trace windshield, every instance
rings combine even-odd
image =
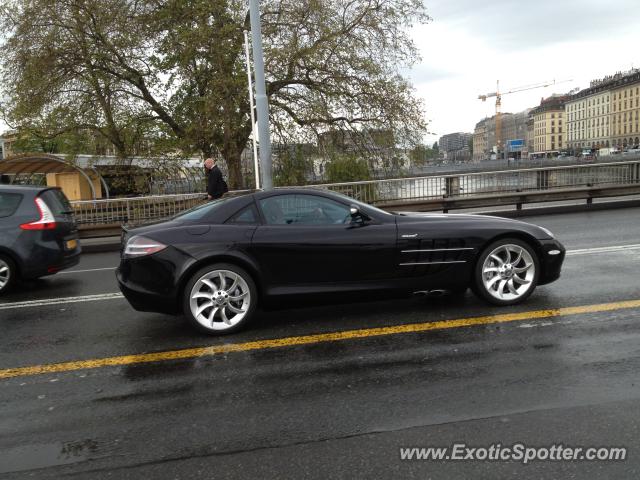
[[[330,191],[333,193],[347,200],[352,204],[369,209],[381,214],[389,215],[393,215],[393,213],[386,211],[372,205],[362,202],[342,193],[334,191]]]

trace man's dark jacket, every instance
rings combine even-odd
[[[220,170],[216,164],[208,171],[207,188],[207,193],[214,199],[222,197],[224,193],[224,184],[222,174]]]

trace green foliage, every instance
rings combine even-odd
[[[16,129],[28,129],[43,138],[56,138],[65,134],[82,136],[89,131],[110,143],[121,158],[172,151],[187,154],[218,155],[226,161],[231,189],[243,186],[241,156],[251,132],[243,45],[246,5],[245,0],[64,0],[5,0],[0,8],[0,29],[3,33],[0,78],[0,111],[9,125]],[[397,73],[417,61],[418,53],[408,33],[412,25],[429,21],[422,0],[263,0],[260,4],[272,135],[282,143],[314,142],[320,132],[330,129],[357,131],[376,129],[391,132],[406,143],[420,138],[425,127],[422,106],[408,80]]]
[[[350,182],[370,180],[371,177],[368,166],[366,161],[353,155],[335,155],[326,166],[326,177],[328,182],[333,183]]]
[[[274,161],[274,184],[277,186],[297,186],[307,184],[307,175],[311,170],[312,167],[309,162],[305,157],[303,149],[300,145],[294,145],[280,153]]]
[[[421,167],[427,164],[431,160],[437,157],[438,151],[423,145],[419,145],[410,150],[409,155],[412,164]]]
[[[65,132],[52,137],[46,137],[42,135],[40,130],[31,131],[24,129],[19,132],[16,140],[12,146],[13,153],[27,153],[38,152],[54,154],[65,154],[70,156],[74,156],[83,153],[92,153],[91,143],[91,139],[87,132]]]
[[[330,162],[326,165],[326,175],[328,183],[357,182],[371,180],[371,176],[368,164],[365,160],[357,157],[356,155],[343,154],[341,155],[334,155]],[[377,192],[377,185],[374,183],[354,187],[353,191],[342,191],[346,194],[361,201],[368,203],[374,203],[378,197]]]

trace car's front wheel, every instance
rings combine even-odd
[[[529,297],[536,287],[539,275],[539,261],[537,255],[530,245],[518,239],[509,238],[498,240],[487,247],[480,256],[475,268],[473,289],[476,294],[495,305],[510,305],[522,302]]]
[[[249,322],[255,310],[257,302],[257,292],[255,284],[250,275],[243,269],[235,265],[219,263],[205,267],[196,272],[187,284],[184,290],[183,310],[190,324],[200,331],[209,334],[215,335],[232,333],[241,329]]]
[[[10,289],[15,281],[16,275],[16,268],[14,262],[9,258],[3,255],[0,255],[0,294],[4,293]]]

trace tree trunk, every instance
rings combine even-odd
[[[243,152],[237,149],[232,149],[231,151],[227,151],[224,156],[227,165],[228,173],[228,177],[227,181],[230,190],[245,189],[245,180],[242,174],[242,165],[241,158]]]
[[[229,141],[222,150],[222,154],[227,166],[228,174],[227,182],[230,190],[243,189],[247,183],[243,177],[242,168],[242,156],[243,148],[238,146],[235,142]]]

